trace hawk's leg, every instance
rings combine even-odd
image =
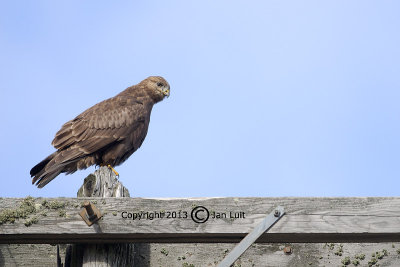
[[[118,173],[110,164],[106,166],[111,169],[115,174],[117,177],[118,178],[119,177],[119,173]]]
[[[114,172],[117,177],[118,178],[119,178],[119,174],[109,163],[108,165],[104,164],[100,164],[101,168],[102,166],[106,166]]]

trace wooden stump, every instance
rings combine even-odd
[[[65,265],[66,267],[73,266],[95,267],[104,266],[134,266],[134,244],[126,243],[119,244],[83,244],[69,245],[66,250]],[[98,170],[86,177],[83,184],[79,190],[78,189],[77,197],[130,197],[129,192],[118,180],[114,172],[107,167],[100,167]]]
[[[84,183],[78,191],[77,193],[77,197],[130,197],[129,192],[119,181],[113,171],[107,167],[101,167],[93,173],[95,174],[90,174],[85,178]]]

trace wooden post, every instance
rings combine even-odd
[[[115,174],[112,170],[107,167],[101,167],[93,173],[89,175],[85,178],[84,183],[78,191],[77,193],[77,197],[130,197],[129,192],[122,184],[117,178]]]
[[[118,243],[116,244],[81,244],[69,245],[66,250],[65,265],[66,267],[73,266],[82,266],[86,267],[99,266],[134,266],[134,244],[130,243]],[[77,197],[130,197],[129,192],[118,180],[114,172],[107,167],[102,167],[86,177],[83,184],[77,193]],[[90,227],[96,227],[96,224],[95,224]]]

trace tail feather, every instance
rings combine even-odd
[[[53,153],[36,165],[30,170],[30,174],[32,178],[32,184],[36,184],[40,189],[46,185],[55,178],[61,173],[69,174],[73,173],[78,169],[85,169],[92,165],[97,164],[96,157],[92,156],[79,157],[79,155],[74,154],[74,151],[71,151],[72,153],[66,155],[64,154],[65,150],[61,151],[57,151]]]
[[[55,178],[57,176],[61,173],[61,170],[59,169],[56,171],[55,171],[47,173],[47,172],[42,176],[40,178],[37,182],[36,185],[38,188],[42,188]]]
[[[55,156],[57,152],[54,152],[46,158],[36,165],[30,170],[30,174],[32,177],[37,175],[38,173],[44,169],[48,162],[50,162]]]
[[[40,188],[44,187],[47,184],[63,171],[64,164],[58,166],[54,166],[49,168],[48,165],[54,158],[57,154],[58,152],[56,151],[50,155],[31,169],[30,174],[32,178],[32,184],[36,184]]]

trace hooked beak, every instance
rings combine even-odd
[[[170,90],[171,89],[167,88],[163,90],[162,91],[162,92],[164,95],[165,96],[168,98],[170,94]]]

